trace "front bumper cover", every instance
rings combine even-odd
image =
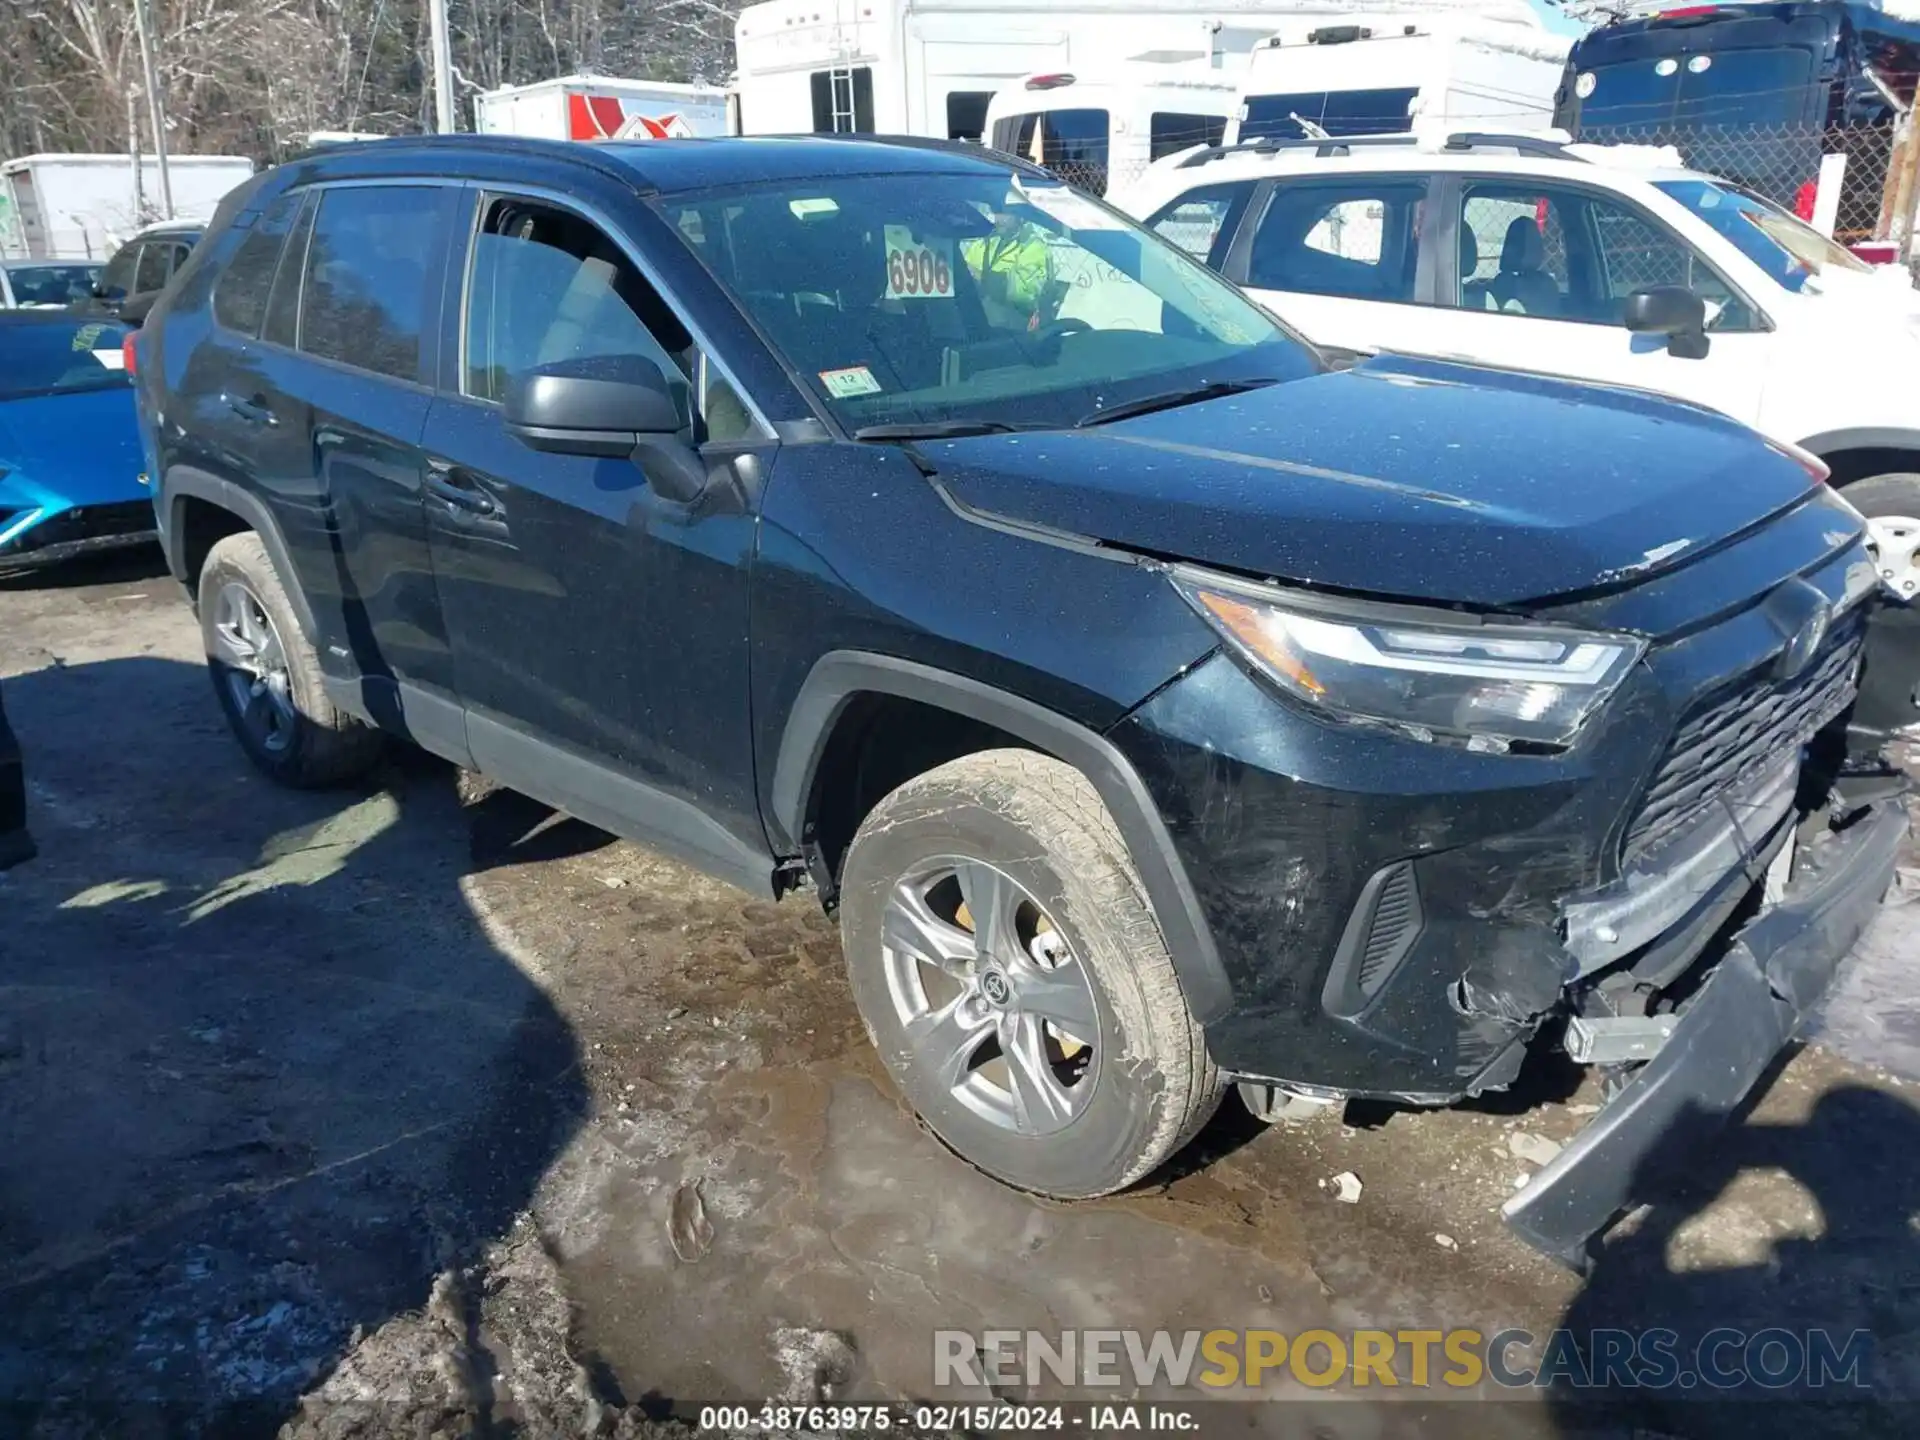
[[[1688,1004],[1663,1047],[1562,1151],[1502,1208],[1507,1224],[1532,1245],[1571,1264],[1582,1264],[1586,1242],[1632,1200],[1649,1157],[1673,1126],[1705,1116],[1724,1119],[1734,1111],[1825,993],[1839,965],[1870,923],[1890,883],[1909,824],[1901,801],[1879,801],[1849,827],[1801,853],[1801,872],[1779,903],[1762,912],[1733,938],[1727,953]]]

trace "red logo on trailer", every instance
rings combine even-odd
[[[619,96],[573,93],[568,95],[569,137],[576,140],[596,140],[622,138],[690,138],[695,132],[678,111],[659,116],[628,111],[626,103]]]

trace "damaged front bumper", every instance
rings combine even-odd
[[[1795,878],[1782,895],[1734,936],[1723,958],[1679,1012],[1650,1059],[1558,1156],[1502,1207],[1505,1220],[1524,1239],[1548,1254],[1579,1265],[1588,1240],[1633,1199],[1650,1156],[1674,1126],[1731,1115],[1826,991],[1840,963],[1872,920],[1891,879],[1908,827],[1903,803],[1894,798],[1871,805],[1847,827],[1800,851]]]

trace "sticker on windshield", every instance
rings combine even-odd
[[[1128,228],[1124,222],[1084,196],[1064,186],[1032,188],[1016,184],[1015,188],[1025,200],[1070,229],[1123,231]]]
[[[882,387],[866,366],[854,366],[818,372],[819,378],[829,394],[835,398],[844,399],[881,393]]]
[[[953,296],[953,252],[951,240],[942,239],[917,241],[909,227],[888,224],[884,228],[887,274],[886,299],[949,298]]]

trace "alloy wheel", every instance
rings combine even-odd
[[[284,645],[271,618],[257,597],[245,585],[232,581],[221,588],[216,598],[213,630],[216,643],[216,660],[239,721],[264,751],[274,754],[284,753],[293,742],[297,717]]]
[[[1084,1112],[1100,1079],[1099,1022],[1091,981],[1065,936],[1026,888],[983,860],[943,856],[899,880],[886,900],[881,944],[888,988],[915,1068],[977,1115],[1004,1129],[1026,1136],[1043,1136],[1065,1129]]]

